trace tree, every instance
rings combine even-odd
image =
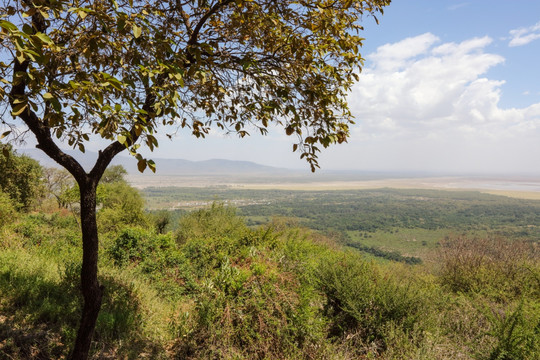
[[[12,149],[10,145],[4,145],[0,144],[1,153],[0,154],[0,190],[8,194],[13,202],[19,210],[28,211],[42,195],[43,190],[42,185],[42,168],[37,161],[27,156],[18,154]]]
[[[101,230],[113,230],[125,225],[143,225],[147,223],[147,219],[144,213],[144,200],[139,191],[128,184],[124,177],[128,173],[122,165],[115,165],[106,169],[97,188],[97,204],[100,209],[98,213],[98,223]]]
[[[45,168],[43,172],[43,177],[46,189],[48,194],[53,196],[56,200],[59,208],[71,208],[71,204],[75,202],[70,193],[75,184],[75,181],[69,172],[63,169],[51,168]]]
[[[139,170],[155,169],[155,163],[139,154],[140,145],[145,145],[151,150],[157,146],[156,131],[174,128],[188,129],[195,137],[204,137],[212,127],[244,137],[254,130],[266,134],[271,123],[285,129],[286,134],[296,138],[292,148],[316,170],[318,148],[346,141],[352,118],[346,102],[346,95],[356,78],[362,60],[359,50],[363,40],[359,35],[362,17],[379,14],[391,0],[165,0],[161,1],[115,0],[26,0],[14,1],[2,0],[0,27],[0,79],[3,83],[0,96],[13,117],[19,119],[36,138],[38,147],[73,175],[80,188],[83,249],[81,280],[84,303],[81,321],[72,358],[87,358],[103,291],[97,278],[98,236],[96,220],[96,188],[107,166],[118,153],[127,149],[138,161]],[[110,142],[100,152],[93,168],[88,172],[58,145],[58,140],[83,151],[91,136]],[[19,123],[2,117],[2,123],[9,129],[1,135],[13,141],[21,136]]]
[[[127,171],[125,169],[122,165],[116,165],[112,166],[109,166],[105,171],[101,179],[101,184],[105,183],[126,182],[125,176],[127,175]]]

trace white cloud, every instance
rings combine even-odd
[[[367,56],[368,63],[349,98],[349,104],[358,121],[362,126],[362,132],[378,136],[384,133],[391,136],[448,134],[448,131],[456,132],[475,133],[481,136],[500,137],[516,135],[523,127],[515,124],[527,122],[535,128],[540,127],[540,118],[531,115],[531,109],[504,109],[499,106],[503,82],[485,78],[486,71],[504,62],[504,58],[499,55],[485,52],[485,47],[491,43],[490,37],[475,38],[458,43],[446,43],[434,46],[440,40],[430,33],[379,47],[376,52]]]
[[[373,53],[366,56],[367,60],[359,81],[353,88],[348,100],[358,125],[353,130],[349,151],[366,152],[366,146],[374,154],[373,158],[357,165],[364,168],[376,168],[381,164],[388,168],[455,170],[473,171],[477,169],[496,171],[498,165],[509,169],[528,169],[540,153],[540,147],[537,140],[540,135],[540,103],[523,108],[504,108],[500,103],[504,81],[489,79],[486,74],[489,70],[505,61],[502,56],[486,51],[486,47],[493,41],[488,37],[474,38],[458,43],[443,43],[434,35],[428,33],[380,47]],[[531,145],[526,153],[524,144]]]
[[[413,61],[416,57],[425,53],[433,44],[439,40],[435,35],[428,33],[412,38],[407,38],[397,43],[382,45],[384,46],[379,47],[376,53],[370,55],[370,59],[374,62],[379,69],[389,71]]]
[[[540,22],[536,23],[536,24],[529,27],[524,27],[516,29],[510,31],[510,35],[511,39],[508,45],[512,47],[515,46],[520,46],[525,45],[535,40],[540,38]]]
[[[455,11],[455,10],[469,6],[469,3],[465,2],[463,3],[459,3],[452,5],[448,7],[448,10]]]

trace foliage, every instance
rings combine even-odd
[[[162,211],[150,212],[148,215],[150,219],[150,221],[154,224],[156,232],[161,234],[165,233],[169,226],[170,225],[172,216],[171,216],[170,212],[163,210]]]
[[[106,231],[117,229],[125,225],[145,225],[147,221],[146,217],[143,211],[144,207],[144,201],[138,190],[130,186],[127,182],[120,181],[115,182],[100,184],[97,190],[98,203],[101,207],[97,214],[99,225]]]
[[[241,219],[236,216],[236,210],[230,207],[226,207],[223,203],[213,203],[210,209],[202,209],[180,219],[179,226],[175,233],[176,242],[182,243],[191,238],[210,238],[235,236],[245,230],[245,225]]]
[[[461,292],[482,293],[498,301],[502,301],[529,293],[535,296],[540,296],[540,269],[538,265],[539,254],[536,244],[531,242],[515,241],[511,242],[500,238],[480,238],[459,237],[446,239],[442,242],[439,255],[440,270],[440,277],[442,284],[449,287],[452,291]]]
[[[533,358],[540,350],[538,339],[540,335],[540,315],[528,317],[529,314],[524,311],[524,303],[522,299],[518,304],[516,308],[505,311],[498,311],[487,308],[482,311],[493,328],[487,333],[496,339],[496,343],[489,355],[489,360],[513,360]],[[538,308],[533,310],[539,311]]]
[[[219,204],[187,214],[180,220],[182,241],[176,241],[177,233],[158,234],[153,227],[123,226],[103,236],[100,281],[106,285],[103,307],[98,319],[91,355],[96,359],[107,357],[117,358],[254,359],[353,359],[360,358],[441,360],[451,358],[505,359],[537,358],[540,353],[537,342],[540,320],[538,261],[531,243],[467,237],[449,238],[435,250],[440,253],[435,266],[430,260],[414,266],[393,262],[373,263],[356,251],[343,249],[332,239],[300,227],[292,219],[276,218],[269,225],[249,229],[234,213],[234,209]],[[52,214],[22,214],[13,226],[6,227],[0,235],[10,239],[0,249],[0,358],[26,359],[30,357],[65,358],[76,333],[77,315],[80,310],[78,274],[81,268],[80,231],[75,221],[65,211]],[[466,281],[453,281],[447,274],[445,264],[458,264],[464,271]],[[479,264],[475,273],[467,264]],[[454,289],[453,283],[468,285]]]
[[[412,331],[415,323],[417,323],[422,310],[426,309],[427,304],[422,296],[413,288],[401,285],[391,280],[386,280],[376,267],[355,256],[348,254],[322,263],[317,273],[321,288],[326,296],[324,311],[332,320],[330,332],[331,336],[344,337],[356,337],[356,342],[362,345],[374,343],[375,347],[383,350],[387,347],[386,338],[386,333],[391,325],[398,326],[406,333]]]
[[[352,242],[345,245],[373,255],[379,257],[389,260],[400,262],[403,262],[407,264],[413,265],[422,263],[421,259],[417,257],[404,256],[400,254],[396,251],[390,251],[392,252],[382,250],[374,247],[371,247]]]
[[[352,118],[345,99],[363,60],[359,52],[363,39],[358,33],[363,29],[360,21],[367,16],[381,13],[390,0],[354,0],[345,2],[249,1],[228,1],[211,2],[188,1],[180,7],[174,2],[80,2],[75,5],[60,1],[36,7],[26,7],[24,2],[7,3],[2,8],[2,46],[0,50],[10,62],[0,64],[1,78],[9,86],[0,93],[0,98],[9,98],[13,116],[19,116],[30,126],[32,113],[40,117],[48,132],[83,150],[92,133],[119,143],[137,153],[136,142],[140,137],[151,150],[158,144],[154,134],[160,123],[164,125],[178,121],[180,126],[189,128],[196,137],[204,136],[212,126],[244,136],[249,134],[249,126],[265,134],[270,123],[274,122],[284,127],[288,135],[298,135],[294,148],[316,168],[318,147],[345,141]],[[15,77],[11,61],[19,63],[19,70],[27,74],[22,78]],[[156,166],[138,155],[140,169]],[[28,91],[21,93],[17,87],[22,80]],[[52,76],[55,82],[44,82]],[[92,29],[92,37],[86,30]]]
[[[130,263],[154,263],[153,269],[160,270],[158,267],[162,261],[158,260],[160,256],[166,255],[172,258],[175,251],[174,243],[169,234],[156,234],[150,231],[139,228],[124,228],[114,241],[112,246],[109,251],[111,257],[118,266],[124,266]]]
[[[0,144],[1,153],[0,154],[0,190],[9,195],[16,207],[22,210],[28,211],[38,200],[41,196],[43,191],[42,186],[42,169],[38,162],[25,155],[19,155],[12,149],[10,145],[4,145]]]
[[[127,173],[126,169],[121,165],[112,165],[114,166],[109,166],[104,172],[101,179],[100,183],[103,184],[115,183],[120,182],[126,182],[125,176],[126,178]]]
[[[17,213],[14,206],[13,202],[9,196],[9,195],[5,193],[0,189],[0,230],[4,226],[14,221]]]

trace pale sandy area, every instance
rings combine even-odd
[[[540,199],[540,178],[483,178],[449,177],[403,178],[398,178],[367,180],[359,180],[349,179],[341,181],[337,180],[319,181],[315,178],[312,182],[307,178],[246,178],[241,178],[213,176],[162,176],[158,175],[150,176],[135,176],[129,178],[131,184],[138,188],[175,186],[180,187],[225,187],[235,189],[251,189],[308,190],[340,190],[363,189],[391,188],[402,189],[433,189],[454,191],[461,190],[474,190],[492,194],[527,199]]]
[[[428,178],[418,179],[394,179],[363,181],[350,181],[316,182],[304,184],[293,183],[267,184],[242,184],[237,186],[248,189],[270,189],[293,190],[340,190],[363,189],[393,188],[398,189],[428,189],[452,191],[478,191],[485,193],[516,198],[527,199],[540,200],[540,190],[527,191],[525,190],[493,189],[483,187],[481,183],[457,182],[455,180],[448,182],[441,178]]]

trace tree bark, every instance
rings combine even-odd
[[[87,181],[79,183],[81,202],[81,223],[83,247],[83,255],[81,273],[81,288],[84,301],[82,315],[71,359],[76,360],[88,358],[90,348],[97,319],[101,307],[103,292],[103,286],[99,284],[97,276],[99,247],[97,223],[96,218],[96,190],[98,181],[93,181],[87,178]]]

